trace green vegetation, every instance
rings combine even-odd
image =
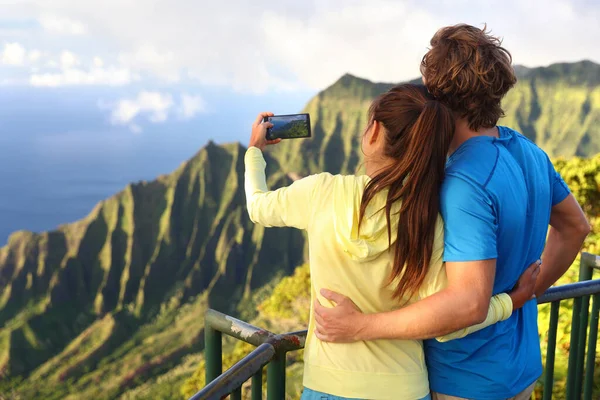
[[[173,399],[192,392],[202,383],[203,313],[208,306],[238,316],[275,332],[288,331],[305,326],[308,310],[308,267],[299,268],[293,277],[284,278],[306,259],[306,240],[301,232],[287,229],[265,229],[251,223],[246,215],[243,187],[243,147],[238,144],[218,145],[210,143],[175,171],[154,181],[133,183],[120,193],[98,204],[86,218],[45,233],[16,232],[0,251],[0,399],[27,399],[37,397],[52,399]],[[600,65],[584,62],[537,69],[519,68],[520,82],[505,102],[507,116],[504,123],[518,128],[555,156],[589,156],[600,151]],[[269,149],[267,173],[271,187],[291,183],[291,177],[317,172],[352,173],[361,167],[360,136],[366,122],[366,110],[374,96],[391,87],[346,75],[311,100],[303,111],[312,114],[313,138],[309,140],[291,140]],[[596,233],[586,241],[587,250],[600,254],[600,193],[600,155],[590,159],[579,158],[559,159],[555,162],[590,215]],[[568,347],[569,305],[562,308],[557,371],[559,389]],[[291,395],[301,386],[301,353],[295,353],[289,374]],[[226,342],[229,365],[249,352],[250,347]],[[544,342],[547,311],[540,309],[541,338]]]

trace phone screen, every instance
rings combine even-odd
[[[267,117],[263,120],[273,123],[273,127],[268,129],[266,136],[268,140],[300,138],[306,138],[311,136],[310,121],[309,114],[296,114],[292,115],[284,115]]]

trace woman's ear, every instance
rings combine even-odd
[[[374,120],[371,129],[371,134],[369,140],[369,144],[372,145],[376,143],[381,133],[381,125],[378,121]]]

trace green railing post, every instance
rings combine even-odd
[[[590,319],[589,341],[586,364],[584,387],[584,400],[591,400],[594,383],[594,373],[596,354],[596,347],[598,336],[598,330],[600,306],[600,294],[594,294],[592,302],[592,309]]]
[[[566,393],[566,399],[575,399],[576,374],[577,366],[578,347],[577,343],[579,335],[580,322],[579,324],[581,305],[581,296],[573,300],[572,318],[570,342],[569,353],[567,376]]]
[[[580,326],[578,331],[579,335],[576,351],[577,351],[576,372],[574,395],[574,399],[580,399],[582,389],[584,373],[585,352],[586,348],[587,331],[589,314],[589,306],[590,296],[584,296],[581,300],[581,304],[579,322]],[[579,277],[579,281],[587,281],[591,279],[593,274],[593,270],[591,266],[587,264],[583,256],[581,258]]]
[[[217,378],[222,372],[222,335],[220,331],[213,329],[207,322],[205,325],[205,374],[206,384],[207,384]]]
[[[278,352],[268,365],[267,368],[267,400],[280,400],[285,399],[285,393],[286,353]]]
[[[551,307],[549,327],[545,370],[543,396],[543,400],[551,400],[552,398],[554,371],[555,355],[557,332],[558,319],[559,315],[560,301],[551,302]]]
[[[242,399],[241,392],[241,387],[239,387],[232,392],[230,396],[230,400],[240,400]]]
[[[252,376],[251,387],[251,400],[262,400],[262,374],[263,370],[261,367],[258,372]]]

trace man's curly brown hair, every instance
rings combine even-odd
[[[499,119],[504,113],[501,107],[501,101],[504,96],[515,84],[517,80],[512,65],[512,58],[509,52],[501,46],[501,40],[486,31],[486,26],[482,29],[465,24],[454,25],[437,30],[430,43],[431,48],[423,58],[421,65],[421,71],[425,84],[432,95],[452,109],[458,117],[467,119],[470,130],[494,127]]]

